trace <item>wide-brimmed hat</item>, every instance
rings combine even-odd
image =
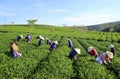
[[[44,37],[42,35],[38,35],[38,38],[44,40]]]
[[[78,53],[76,54],[81,54],[81,50],[79,48],[75,48],[75,51]]]
[[[49,38],[46,38],[47,41]]]
[[[113,53],[109,51],[106,51],[107,56],[112,59],[113,57]]]
[[[107,47],[111,48],[114,48],[114,45],[112,44]]]
[[[23,35],[20,35],[21,38],[23,38]]]
[[[66,39],[69,40],[70,40],[70,38]]]
[[[93,51],[91,50],[95,47],[88,47],[88,52]]]
[[[41,36],[40,39],[44,40],[44,37]]]
[[[56,41],[53,42],[56,44],[58,44],[58,42]]]

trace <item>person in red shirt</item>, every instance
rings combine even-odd
[[[91,56],[97,57],[98,55],[98,54],[95,48],[93,47],[88,47],[88,51]]]

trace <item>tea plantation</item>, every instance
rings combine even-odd
[[[40,26],[33,26],[35,27],[27,26],[3,26],[5,27],[0,26],[0,79],[120,79],[120,33],[112,32],[105,32],[85,31],[80,29],[74,28],[60,27]],[[111,63],[107,66],[101,65],[96,62],[94,57],[90,56],[87,51],[87,47],[90,46],[94,46],[97,50],[99,54],[103,53],[107,50],[109,51],[108,45],[112,43],[115,45],[117,56],[115,56]],[[24,38],[18,42],[19,48],[19,52],[21,52],[23,57],[19,58],[12,58],[10,54],[10,44],[17,36],[22,34],[25,38],[28,32],[30,32],[32,37],[32,41],[31,43],[27,43]],[[78,57],[77,61],[75,62],[71,61],[68,57],[70,51],[71,51],[67,44],[67,38],[71,36],[71,39],[75,48],[79,48],[81,49],[81,53]],[[50,45],[47,45],[45,40],[43,41],[43,45],[38,47],[37,45],[38,41],[36,38],[37,35],[41,35],[46,38],[46,37],[53,41],[57,40],[59,44],[58,45],[56,50],[54,51],[50,51],[49,49]]]

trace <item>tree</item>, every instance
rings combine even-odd
[[[14,25],[14,22],[12,20],[11,24]]]
[[[36,19],[34,20],[27,20],[27,21],[29,25],[34,26],[36,21],[39,21]]]

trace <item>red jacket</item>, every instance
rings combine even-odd
[[[90,55],[95,56],[97,55],[97,53],[96,49],[92,49],[90,52]]]

